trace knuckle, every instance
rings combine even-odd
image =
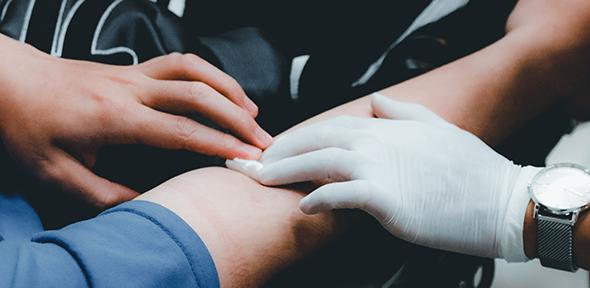
[[[176,70],[186,70],[188,66],[189,67],[188,63],[186,63],[185,58],[182,53],[174,52],[163,57],[163,62],[170,67]]]
[[[249,113],[242,109],[239,109],[238,115],[237,118],[239,124],[243,129],[247,129],[248,131],[252,131],[256,128],[257,124]]]
[[[195,67],[193,66],[198,66],[206,64],[207,62],[201,58],[194,54],[187,53],[181,55],[181,60],[183,65],[186,65],[183,67],[190,68],[188,69]]]
[[[94,205],[98,208],[103,209],[108,207],[111,206],[112,200],[109,198],[112,198],[103,194],[108,194],[106,193],[102,193],[98,195],[94,197],[94,198],[92,201]]]
[[[168,61],[170,64],[175,65],[182,64],[183,60],[183,56],[182,54],[177,52],[174,52],[164,56],[167,62]]]
[[[354,170],[355,164],[359,164],[354,160],[358,158],[356,154],[350,151],[339,148],[328,148],[328,152],[327,156],[325,160],[329,167],[335,167],[332,170],[328,170],[330,179],[338,179],[338,180],[351,177]]]
[[[124,86],[131,87],[135,86],[145,80],[147,76],[140,72],[136,66],[122,68],[115,73],[110,74],[106,77],[108,79],[116,84],[119,84]]]
[[[356,178],[365,179],[373,176],[374,168],[376,164],[374,160],[364,155],[354,154],[351,158],[352,164],[348,164],[351,166],[350,175],[351,177]]]
[[[138,88],[140,88],[146,85],[147,81],[152,80],[150,77],[138,70],[132,70],[127,73],[127,76],[129,80],[128,82],[130,86]]]
[[[105,192],[101,192],[96,195],[94,201],[93,201],[96,206],[100,208],[107,208],[117,204],[121,201],[116,195],[115,193]]]
[[[328,155],[330,155],[331,158],[336,158],[342,155],[342,154],[344,150],[340,148],[334,147],[325,148]]]
[[[224,150],[219,151],[220,154],[223,151],[233,151],[237,149],[240,145],[242,143],[237,139],[229,134],[224,133],[220,136],[220,140],[221,144],[220,147]],[[223,156],[221,155],[216,155],[219,156]]]
[[[327,126],[325,125],[321,125],[323,126],[319,126],[314,130],[316,131],[309,130],[310,136],[312,140],[313,141],[319,146],[323,146],[323,142],[324,143],[333,139],[332,136],[338,137],[340,135],[333,135],[335,134],[332,127]]]
[[[188,95],[193,98],[196,99],[201,99],[206,97],[209,96],[209,89],[208,85],[207,85],[202,82],[189,82],[188,87]]]
[[[57,165],[53,165],[48,163],[45,163],[40,165],[39,170],[37,174],[40,181],[46,183],[56,182],[57,180],[61,179],[62,175],[61,169]]]
[[[99,113],[104,114],[109,114],[112,112],[119,112],[122,110],[123,106],[112,99],[102,96],[100,96],[95,98],[96,99],[96,103],[99,108]]]
[[[347,151],[340,148],[331,147],[325,149],[326,157],[325,161],[327,161],[329,165],[327,166],[330,167],[337,167],[340,165],[338,165],[342,159],[342,157],[348,156],[346,154]]]
[[[232,149],[232,150],[236,148],[240,145],[240,141],[238,140],[234,137],[229,134],[225,133],[224,132],[221,136],[221,142],[223,143],[223,147],[226,149]]]
[[[193,121],[188,118],[184,117],[177,117],[175,121],[178,138],[179,139],[178,148],[185,149],[189,148],[190,144],[197,133],[198,129],[196,125],[194,125]]]
[[[240,84],[233,77],[229,76],[228,77],[227,83],[228,87],[228,93],[229,93],[235,97],[237,101],[241,102],[245,101],[246,95]]]
[[[125,102],[126,101],[118,101],[114,99],[107,97],[99,95],[95,95],[94,99],[95,105],[95,116],[97,123],[102,124],[110,123],[112,120],[120,117],[120,115],[126,115],[129,110],[131,110]]]

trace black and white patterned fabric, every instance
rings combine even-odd
[[[438,20],[467,4],[468,0],[421,0],[393,6],[389,3],[378,3],[361,8],[344,4],[334,5],[332,12],[306,1],[301,1],[289,11],[265,2],[255,3],[243,3],[249,1],[141,0],[56,0],[52,1],[30,0],[2,0],[0,4],[0,32],[22,42],[26,42],[47,53],[59,57],[122,65],[133,65],[155,57],[173,52],[189,52],[198,54],[215,64],[237,79],[251,95],[259,101],[278,94],[298,94],[300,73],[292,73],[291,61],[298,56],[311,56],[312,62],[332,62],[334,57],[348,62],[331,71],[330,82],[340,82],[350,87],[365,84],[376,72],[389,52],[404,39],[419,28]]]

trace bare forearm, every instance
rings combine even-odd
[[[206,244],[216,264],[222,287],[259,287],[275,273],[308,254],[330,239],[343,228],[342,224],[351,219],[340,219],[334,212],[313,216],[305,216],[298,208],[298,203],[305,193],[289,188],[274,188],[262,186],[246,176],[224,168],[206,168],[193,171],[177,177],[146,193],[138,198],[158,203],[172,210],[182,218],[196,231]]]
[[[584,1],[572,0],[556,5],[554,1],[521,0],[511,15],[506,27],[507,34],[495,43],[479,51],[423,75],[383,90],[382,94],[395,98],[419,103],[426,106],[448,120],[477,135],[492,146],[498,144],[518,128],[538,114],[552,105],[562,103],[568,104],[579,110],[588,102],[590,89],[587,79],[590,79],[590,38],[586,32],[590,30],[590,17],[584,17],[584,10],[590,10]],[[359,99],[340,107],[355,115],[370,117],[369,100]],[[337,114],[340,110],[336,109],[313,118],[312,122]]]
[[[532,55],[545,60],[537,65],[542,68],[531,75],[543,75],[539,71],[554,71],[551,77],[540,78],[536,85],[531,85],[533,90],[548,99],[561,97],[569,111],[576,117],[588,119],[590,115],[590,88],[587,80],[590,75],[590,56],[587,52],[590,47],[590,41],[587,33],[590,28],[590,3],[586,1],[572,0],[559,2],[543,0],[521,0],[508,24],[509,29],[519,30],[513,27],[524,27],[519,29],[526,33],[536,32],[544,37],[535,37],[542,43],[551,48],[545,51],[541,50]],[[574,235],[574,251],[577,264],[584,269],[590,269],[590,217],[586,214],[582,214],[576,225]],[[536,226],[533,218],[534,206],[532,202],[528,205],[525,218],[523,236],[525,252],[528,257],[532,259],[537,257],[536,239]],[[531,17],[526,14],[536,15],[544,19],[533,24],[526,25],[527,20]]]

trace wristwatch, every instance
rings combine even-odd
[[[542,265],[548,267],[573,272],[578,269],[574,257],[574,249],[573,245],[574,227],[580,214],[584,212],[590,205],[590,170],[576,164],[563,163],[546,167],[535,176],[528,187],[529,193],[535,204],[534,213],[537,229],[537,253]]]

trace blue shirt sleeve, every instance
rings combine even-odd
[[[10,234],[0,230],[0,254],[3,258],[0,262],[0,287],[200,287],[219,287],[218,276],[212,259],[205,245],[195,232],[179,217],[164,207],[146,201],[131,201],[108,210],[93,219],[76,223],[59,230],[37,232],[27,239],[22,237],[6,237]],[[7,219],[0,219],[1,223]]]

